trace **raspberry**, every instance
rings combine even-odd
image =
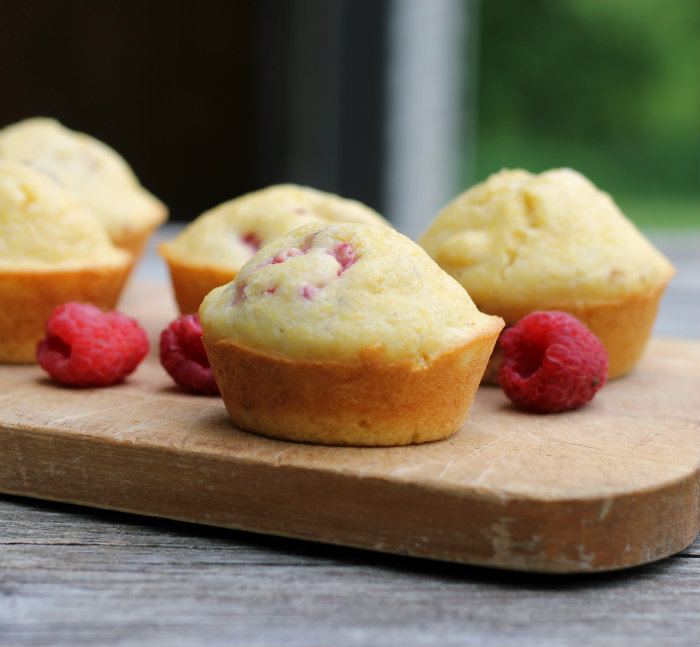
[[[134,371],[150,350],[147,334],[136,321],[117,311],[104,312],[94,305],[75,302],[69,302],[55,308],[46,324],[45,337],[37,344],[37,360],[41,367],[59,382],[76,386],[106,386],[122,380]]]
[[[179,317],[170,323],[168,327],[162,331],[160,338],[160,360],[162,365],[171,377],[181,386],[190,392],[215,395],[219,393],[202,340],[202,330],[197,314],[187,314]]]
[[[589,402],[607,380],[608,360],[607,352],[598,338],[576,318],[569,314],[558,311],[538,311],[528,315],[502,334],[500,342],[504,353],[499,373],[499,382],[505,393],[517,407],[529,411],[542,413],[563,411],[577,408]]]
[[[249,246],[256,253],[262,246],[262,241],[260,237],[254,232],[248,232],[241,237],[242,242]]]
[[[338,276],[339,276],[357,261],[357,250],[349,243],[343,242],[338,244],[333,251],[334,256],[341,266],[338,272]]]

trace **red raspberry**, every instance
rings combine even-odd
[[[160,359],[161,363],[170,376],[182,387],[192,392],[206,394],[218,394],[219,390],[214,378],[202,340],[202,330],[197,314],[188,314],[175,319],[167,328],[162,331],[160,338]]]
[[[505,393],[517,407],[529,411],[542,413],[563,411],[578,408],[591,400],[595,394],[606,382],[608,366],[607,352],[598,338],[576,318],[569,314],[558,311],[538,311],[528,315],[502,334],[500,342],[503,350],[503,357],[499,374],[499,382]]]
[[[350,243],[342,242],[337,245],[333,250],[333,254],[338,262],[340,263],[341,267],[338,271],[338,277],[357,261],[357,251]]]
[[[37,360],[41,367],[59,382],[76,386],[105,386],[120,381],[133,372],[150,350],[147,334],[136,321],[116,311],[106,313],[92,304],[69,302],[56,307],[46,324],[46,335],[37,345]]]

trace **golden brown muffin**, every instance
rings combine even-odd
[[[102,225],[83,204],[49,177],[27,165],[0,159],[0,313],[0,362],[27,363],[35,362],[35,346],[44,333],[44,324],[55,307],[68,301],[90,302],[106,309],[114,309],[133,263],[131,253],[114,247]]]
[[[456,431],[464,422],[494,344],[503,325],[501,318],[481,314],[461,286],[440,269],[415,243],[388,227],[345,223],[329,224],[314,223],[301,227],[263,247],[240,271],[234,281],[209,293],[199,309],[205,347],[230,418],[243,429],[283,439],[330,444],[380,446],[417,443],[445,438]]]
[[[304,224],[311,222],[363,222],[368,224],[389,225],[380,215],[361,203],[307,187],[286,184],[273,186],[247,194],[221,204],[199,216],[175,238],[160,245],[158,251],[168,264],[175,297],[181,313],[195,313],[207,292],[234,279],[239,269],[264,245],[278,237]]]
[[[671,265],[620,211],[608,194],[599,190],[585,177],[571,169],[556,169],[537,175],[521,170],[503,170],[460,195],[441,211],[418,242],[441,267],[460,282],[482,311],[501,316],[509,327],[534,310],[563,310],[576,316],[601,339],[609,355],[609,378],[619,377],[630,371],[641,355],[651,332],[661,295],[675,271]],[[495,360],[486,372],[492,381],[498,369]]]
[[[52,177],[77,196],[103,224],[114,244],[131,252],[135,259],[140,258],[149,237],[168,217],[167,207],[142,187],[129,165],[117,152],[102,142],[86,134],[70,130],[54,119],[35,117],[7,126],[0,131],[0,158],[29,163]]]

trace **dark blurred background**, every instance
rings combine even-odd
[[[362,200],[388,216],[409,235],[418,235],[441,206],[459,192],[504,166],[538,171],[557,166],[575,167],[616,198],[628,215],[642,226],[698,227],[700,163],[700,9],[696,0],[289,0],[0,0],[0,126],[34,115],[54,116],[70,127],[94,135],[117,149],[133,167],[144,185],[170,205],[173,219],[186,221],[224,200],[271,183],[294,181]]]

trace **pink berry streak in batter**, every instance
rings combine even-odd
[[[349,242],[340,242],[332,248],[324,249],[325,253],[333,256],[339,265],[337,277],[345,273],[358,259],[357,249]],[[272,264],[278,264],[286,262],[290,258],[307,254],[312,248],[313,235],[306,238],[301,246],[284,248],[278,251],[271,260],[262,264],[253,271]],[[307,281],[299,291],[299,296],[307,300],[313,299],[316,294],[329,284],[318,285]],[[246,298],[245,290],[248,282],[242,281],[238,286],[232,304],[236,305]],[[278,286],[271,286],[263,292],[272,295],[276,292]]]

